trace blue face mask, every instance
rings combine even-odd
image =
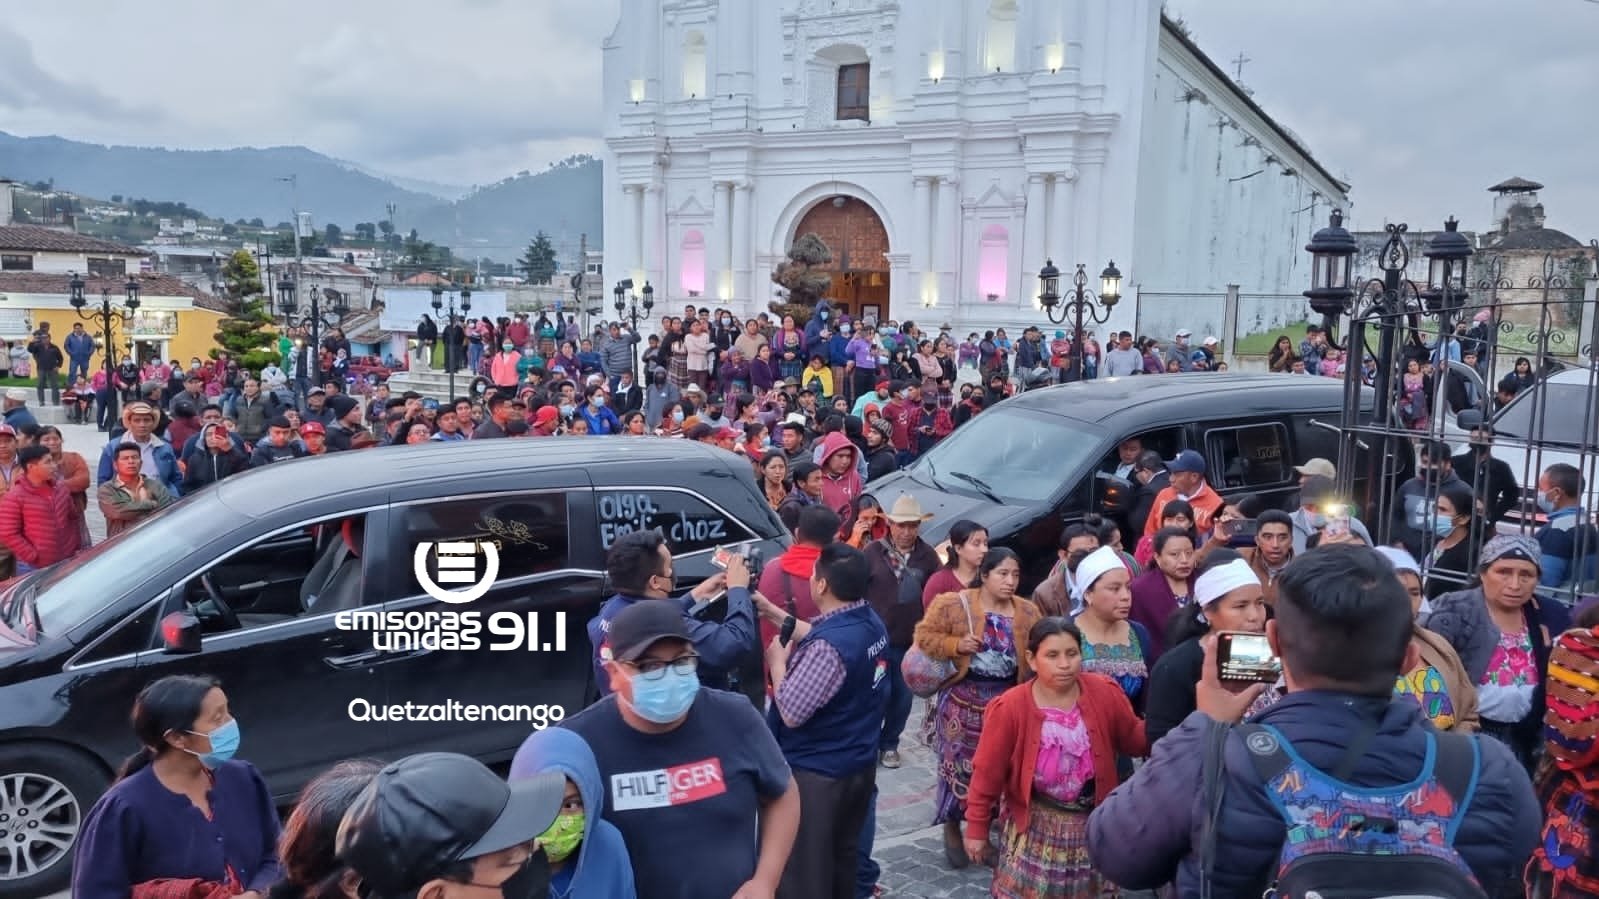
[[[1430,510],[1426,516],[1426,524],[1436,537],[1446,537],[1454,530],[1455,526],[1452,520],[1442,516],[1435,510]]]
[[[1553,515],[1557,510],[1554,502],[1548,498],[1545,494],[1539,493],[1536,497],[1536,504],[1539,511],[1546,515]]]
[[[818,312],[818,318],[823,321],[827,320],[829,314],[826,310],[822,310]]]
[[[212,769],[233,758],[240,743],[240,729],[236,719],[232,719],[207,734],[190,731],[192,735],[208,737],[212,751],[205,753],[195,753],[203,765]]]
[[[682,410],[675,410],[672,415],[672,418],[675,423],[681,424],[686,418]]]
[[[564,417],[570,417],[575,410],[575,406],[568,404],[563,404],[559,406],[560,414]]]
[[[669,724],[681,718],[691,707],[700,687],[696,672],[680,673],[669,665],[661,678],[652,680],[637,674],[631,678],[632,700],[629,704],[633,711],[646,720],[658,724]]]

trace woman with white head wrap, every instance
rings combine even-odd
[[[1264,633],[1267,614],[1263,587],[1257,574],[1239,554],[1231,550],[1217,550],[1210,555],[1194,583],[1194,603],[1176,610],[1169,625],[1169,648],[1159,659],[1150,675],[1145,708],[1146,733],[1152,745],[1196,709],[1195,688],[1200,679],[1203,665],[1203,649],[1199,639],[1212,632]]]
[[[1082,634],[1082,670],[1107,676],[1120,686],[1136,710],[1141,709],[1148,676],[1147,651],[1149,635],[1142,625],[1129,620],[1133,598],[1129,586],[1131,574],[1122,557],[1114,548],[1106,546],[1092,552],[1079,563],[1075,575],[1073,602],[1081,609],[1074,618]]]

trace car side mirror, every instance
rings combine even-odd
[[[1100,514],[1106,516],[1121,516],[1131,511],[1137,491],[1131,481],[1107,472],[1096,472],[1095,477],[1092,505],[1096,505]]]
[[[1457,417],[1457,425],[1463,431],[1469,432],[1483,424],[1484,420],[1484,415],[1479,409],[1465,409],[1460,412]]]
[[[202,627],[199,618],[190,611],[177,611],[164,616],[161,622],[161,632],[164,652],[170,654],[194,654],[200,652],[202,647]]]

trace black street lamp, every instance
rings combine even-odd
[[[1354,484],[1355,444],[1367,431],[1385,442],[1382,451],[1372,453],[1371,484],[1380,483],[1382,460],[1394,458],[1389,442],[1393,437],[1399,348],[1405,339],[1422,348],[1420,320],[1424,314],[1436,317],[1438,324],[1437,352],[1441,374],[1450,371],[1450,343],[1455,341],[1452,318],[1467,302],[1468,259],[1474,252],[1453,217],[1445,223],[1445,229],[1430,240],[1424,254],[1429,259],[1429,284],[1423,288],[1404,276],[1412,259],[1405,238],[1409,225],[1395,222],[1386,226],[1388,238],[1376,258],[1383,277],[1369,279],[1358,291],[1351,282],[1350,269],[1358,248],[1351,234],[1342,227],[1342,211],[1333,211],[1328,227],[1317,232],[1305,249],[1312,254],[1312,288],[1304,292],[1313,310],[1323,316],[1330,345],[1345,351],[1344,420],[1337,464],[1340,490],[1347,494]],[[1367,327],[1378,329],[1377,364],[1370,383],[1377,397],[1368,426],[1361,426]],[[1378,541],[1387,541],[1390,517],[1384,500],[1377,513]],[[1333,340],[1334,327],[1342,316],[1350,318],[1343,346]],[[1439,376],[1436,389],[1441,400],[1448,378]],[[1435,401],[1433,408],[1441,414],[1442,406]]]
[[[1039,274],[1040,286],[1039,300],[1048,318],[1052,323],[1061,324],[1070,319],[1074,322],[1072,338],[1076,377],[1072,380],[1086,380],[1086,355],[1084,351],[1084,331],[1087,323],[1102,324],[1107,321],[1120,298],[1120,285],[1122,274],[1112,261],[1100,274],[1101,284],[1097,295],[1087,288],[1088,280],[1084,264],[1078,263],[1073,280],[1073,290],[1064,300],[1059,291],[1060,272],[1053,264],[1052,260],[1046,260],[1046,264]]]
[[[446,333],[452,333],[447,330],[456,324],[457,313],[456,306],[457,292],[460,296],[460,314],[469,313],[471,308],[471,286],[458,286],[451,282],[450,287],[450,298],[447,306]],[[456,397],[455,386],[455,373],[460,364],[461,348],[458,343],[447,342],[445,346],[445,365],[448,377],[449,400],[453,403]],[[437,316],[445,312],[446,306],[443,296],[445,292],[444,286],[436,282],[431,289],[432,295],[431,305]]]
[[[125,324],[140,305],[140,284],[131,274],[124,286],[123,311],[113,307],[110,288],[102,288],[99,308],[88,309],[85,294],[85,281],[74,271],[69,286],[69,302],[81,319],[96,323],[101,331],[106,379],[105,403],[107,416],[105,420],[108,429],[114,426],[118,397],[114,382],[116,363],[114,353],[114,322],[121,321]]]
[[[642,313],[639,298],[631,293],[633,283],[631,279],[625,279],[617,283],[613,289],[614,306],[619,318],[625,318],[629,323],[634,339],[631,345],[632,353],[632,371],[637,382],[639,380],[638,365],[639,350],[638,345],[639,323],[641,319],[648,319],[654,306],[654,288],[647,282],[643,288]]]
[[[330,329],[339,327],[350,312],[348,297],[342,292],[331,289],[324,291],[314,284],[309,288],[310,304],[307,315],[298,316],[297,283],[286,274],[277,284],[278,306],[285,319],[286,326],[289,330],[300,329],[310,331],[311,359],[317,359],[320,345],[320,333],[323,326]],[[329,302],[328,311],[324,312],[321,305],[324,295]]]

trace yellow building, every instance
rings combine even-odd
[[[59,346],[78,322],[96,339],[97,348],[90,371],[103,367],[104,326],[99,317],[85,320],[71,304],[71,283],[75,274],[84,281],[84,313],[94,313],[109,299],[115,362],[131,351],[141,363],[152,357],[186,362],[193,357],[206,358],[215,345],[214,334],[227,306],[219,299],[168,275],[141,272],[142,252],[132,247],[51,228],[0,223],[0,338],[7,342],[25,341],[46,322]],[[126,303],[129,279],[139,284],[137,309],[129,312]]]

